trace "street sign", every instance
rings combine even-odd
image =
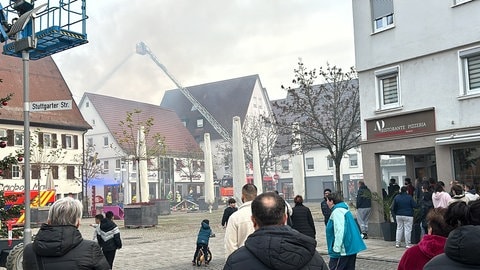
[[[72,108],[72,100],[55,100],[53,101],[41,101],[31,102],[30,105],[30,111],[33,112],[51,111],[58,110],[71,110]]]

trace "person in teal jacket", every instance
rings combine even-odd
[[[366,246],[361,236],[360,232],[352,214],[349,209],[348,205],[344,202],[341,196],[337,193],[331,193],[326,197],[328,206],[332,209],[331,215],[326,227],[326,234],[328,253],[330,258],[329,267],[332,270],[354,270],[356,261],[357,253],[366,249]]]

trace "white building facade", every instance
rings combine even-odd
[[[480,181],[478,167],[480,159],[480,116],[475,113],[480,104],[480,19],[480,2],[471,0],[426,0],[422,1],[394,0],[352,0],[353,8],[356,66],[359,76],[362,129],[362,151],[364,178],[374,191],[381,192],[381,188],[386,186],[388,179],[382,172],[380,158],[384,155],[399,155],[405,157],[406,167],[406,177],[422,179],[433,178],[444,181],[447,185],[453,179],[479,187]]]

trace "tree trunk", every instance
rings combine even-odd
[[[336,184],[336,191],[343,199],[343,188],[341,180],[341,172],[340,168],[341,162],[336,162],[335,160],[335,176],[336,176],[335,180]]]

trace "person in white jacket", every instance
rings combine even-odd
[[[231,215],[228,221],[226,229],[224,243],[225,241],[225,258],[228,258],[229,255],[239,248],[243,246],[247,237],[255,231],[252,220],[251,219],[252,215],[251,204],[257,195],[257,189],[255,185],[251,184],[247,184],[242,187],[242,197],[241,199],[243,203],[238,209],[238,210]]]

